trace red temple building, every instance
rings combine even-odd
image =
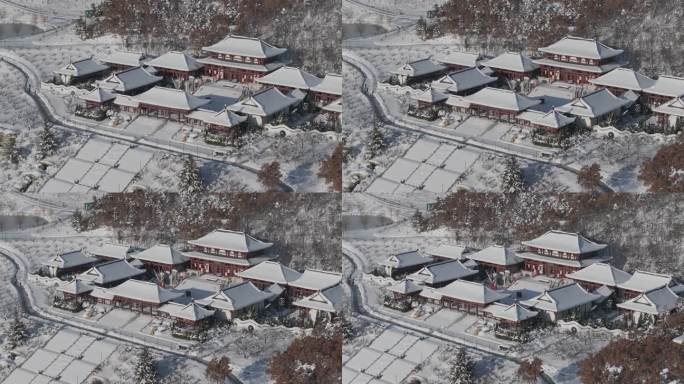
[[[217,229],[197,239],[188,241],[187,245],[188,251],[184,253],[190,260],[190,269],[196,270],[202,273],[211,273],[226,276],[230,276],[247,269],[264,261],[276,258],[276,256],[264,256],[263,252],[274,244],[259,240],[243,232],[220,229]]]
[[[256,79],[283,67],[286,63],[283,56],[288,49],[276,47],[260,39],[234,35],[230,35],[213,45],[201,48],[209,55],[196,61],[204,65],[204,74],[212,77],[216,80],[230,80],[235,82],[250,83]]]
[[[617,61],[623,50],[609,47],[595,39],[590,39],[568,36],[548,46],[538,49],[543,54],[543,58],[535,61],[540,67],[541,76],[547,77],[552,81],[562,81],[580,84],[584,84],[624,64]]]
[[[555,230],[551,230],[536,238],[528,241],[523,241],[522,245],[527,248],[527,252],[517,253],[518,257],[524,259],[524,269],[533,273],[556,277],[563,277],[567,274],[574,272],[595,263],[609,261],[611,257],[602,255],[602,251],[608,246],[594,242],[577,233],[571,233]]]

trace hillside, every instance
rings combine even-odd
[[[684,26],[684,3],[676,0],[612,0],[604,1],[582,0],[560,0],[552,2],[544,2],[529,0],[493,0],[485,2],[477,0],[448,0],[428,23],[436,26],[435,35],[452,34],[460,36],[468,49],[490,51],[516,50],[533,53],[539,48],[567,35],[597,38],[610,46],[623,49],[630,66],[651,75],[662,73],[684,75],[684,35],[680,32]]]
[[[179,1],[135,0],[106,0],[93,8],[94,17],[80,20],[77,29],[83,38],[90,38],[109,33],[119,35],[128,49],[139,49],[154,55],[170,50],[189,50],[199,53],[201,47],[212,44],[231,33],[262,37],[273,44],[289,48],[293,64],[303,66],[310,71],[321,74],[327,71],[341,72],[340,53],[340,0],[322,0],[318,1],[298,0],[275,1],[271,0],[258,0],[245,2],[236,0],[183,0]]]

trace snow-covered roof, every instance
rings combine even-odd
[[[637,91],[641,91],[654,85],[655,81],[648,77],[631,69],[625,68],[617,68],[597,78],[588,80],[593,84],[601,86],[612,87]]]
[[[644,92],[657,95],[672,97],[674,98],[684,96],[684,78],[672,76],[660,75],[652,86],[645,89],[644,88]]]
[[[425,298],[435,300],[441,300],[442,296],[442,295],[437,288],[426,287],[422,287],[424,288],[420,291],[419,296]]]
[[[188,292],[190,297],[195,300],[207,297],[217,292],[221,289],[221,284],[217,282],[211,281],[198,277],[193,277],[182,280],[174,289],[177,291],[181,291]]]
[[[554,110],[551,110],[547,112],[532,110],[526,110],[515,117],[520,120],[528,121],[530,123],[555,129],[559,129],[575,122],[576,118],[566,116]]]
[[[106,63],[112,64],[123,65],[133,67],[137,67],[143,65],[143,62],[146,58],[146,54],[139,52],[116,51],[106,56],[99,59]]]
[[[535,71],[539,68],[539,65],[534,62],[528,57],[518,52],[506,52],[492,59],[482,63],[483,65],[491,68],[523,73]]]
[[[392,73],[400,75],[404,75],[410,77],[418,77],[440,72],[446,70],[447,67],[441,64],[433,62],[430,58],[425,58],[406,63],[392,72]]]
[[[457,65],[465,67],[476,67],[479,63],[481,56],[480,54],[469,53],[467,52],[457,51],[445,56],[438,58],[438,61],[444,64],[451,65]]]
[[[448,98],[450,96],[431,87],[423,92],[417,95],[412,95],[412,99],[423,102],[432,104],[447,100]]]
[[[257,72],[271,72],[285,65],[286,63],[279,61],[272,61],[262,64],[251,63],[230,61],[220,60],[215,58],[209,57],[196,59],[199,63],[207,65],[213,65],[223,67],[247,70]]]
[[[486,304],[504,299],[510,295],[509,293],[494,290],[481,283],[462,280],[457,280],[437,290],[443,296],[454,298],[460,300],[482,304]]]
[[[614,287],[627,281],[631,278],[630,274],[614,267],[606,263],[595,263],[580,270],[579,270],[566,275],[567,278],[605,285],[605,286]]]
[[[108,300],[112,300],[114,296],[110,293],[108,289],[100,287],[94,287],[92,291],[88,294],[92,297]]]
[[[628,310],[656,315],[667,313],[677,308],[680,297],[672,291],[669,287],[666,286],[645,292],[625,302],[617,304],[617,307]]]
[[[604,59],[614,57],[623,53],[623,49],[614,49],[594,39],[583,38],[579,37],[566,36],[560,40],[546,47],[539,48],[539,51],[547,53],[588,58],[593,59]]]
[[[99,83],[99,87],[118,92],[125,92],[150,85],[161,81],[163,77],[153,75],[147,70],[141,67],[135,67],[112,74]]]
[[[233,55],[260,58],[268,58],[280,55],[286,52],[287,48],[278,48],[260,39],[250,37],[234,35],[229,35],[220,41],[210,46],[201,48],[205,51]]]
[[[224,108],[224,109],[218,112],[210,110],[198,109],[187,115],[187,118],[199,120],[205,123],[226,127],[234,127],[246,121],[247,117],[238,115]]]
[[[335,272],[312,269],[307,268],[298,278],[288,284],[291,285],[289,286],[311,290],[322,290],[336,285],[340,283],[342,278],[341,273]]]
[[[418,250],[409,251],[395,254],[393,254],[379,264],[386,266],[399,269],[409,267],[426,264],[433,261],[432,257],[422,255]]]
[[[320,83],[312,87],[311,86],[311,91],[316,92],[342,96],[342,84],[343,78],[341,74],[326,73],[324,77]]]
[[[518,264],[522,262],[523,260],[519,258],[514,250],[498,245],[494,245],[468,255],[467,257],[472,260],[487,263],[505,266]]]
[[[121,259],[123,260],[116,260],[94,266],[88,270],[79,275],[79,278],[87,282],[101,285],[110,283],[140,275],[145,273],[145,270],[137,268],[129,263],[128,261]]]
[[[479,271],[468,268],[460,260],[451,260],[425,266],[420,270],[407,276],[407,279],[417,282],[428,284],[437,284],[454,280],[477,274]]]
[[[98,260],[87,255],[81,250],[73,250],[54,256],[42,264],[48,266],[56,267],[61,269],[65,269],[91,264]]]
[[[451,259],[454,260],[463,260],[465,255],[471,251],[468,247],[464,246],[456,245],[442,244],[437,247],[433,248],[427,250],[426,253],[433,256]]]
[[[463,96],[454,95],[450,95],[446,102],[447,105],[455,107],[469,108],[470,107],[470,103],[465,100]]]
[[[156,86],[134,97],[138,102],[143,104],[159,106],[172,109],[187,111],[193,110],[209,103],[209,100],[193,96],[183,90]]]
[[[307,90],[321,83],[322,80],[314,75],[307,72],[300,68],[284,66],[275,71],[256,79],[258,83],[270,85],[276,85]]]
[[[588,239],[580,234],[567,232],[556,230],[550,230],[538,237],[528,241],[523,241],[522,244],[529,247],[552,250],[575,254],[581,254],[599,251],[607,247],[607,245],[594,242]]]
[[[520,322],[537,316],[538,312],[532,311],[524,307],[517,303],[507,304],[499,303],[495,302],[486,307],[483,311],[489,313],[495,318],[502,319],[514,322]]]
[[[148,62],[147,65],[154,67],[186,72],[192,72],[202,68],[204,66],[191,56],[183,52],[173,51],[164,54]]]
[[[137,108],[139,105],[138,101],[132,96],[117,94],[115,99],[113,103],[116,105],[121,106],[132,107]]]
[[[430,87],[440,90],[456,93],[463,92],[471,89],[480,87],[497,81],[497,77],[490,76],[478,68],[469,68],[458,71],[449,73],[439,79],[432,82]]]
[[[185,263],[190,260],[179,251],[168,245],[157,244],[139,253],[135,254],[134,258],[138,260],[168,265],[176,265]]]
[[[162,304],[179,297],[184,293],[159,287],[156,283],[134,279],[130,279],[112,288],[108,289],[109,293],[114,296],[152,303]]]
[[[322,110],[331,112],[342,113],[343,109],[342,102],[343,104],[343,98],[341,97],[337,99],[326,105],[321,108]]]
[[[210,261],[222,264],[226,264],[244,266],[250,267],[262,263],[262,262],[277,259],[279,255],[268,255],[245,257],[233,257],[221,254],[212,254],[201,252],[190,251],[183,254],[192,259],[196,259]]]
[[[194,302],[191,302],[187,304],[183,304],[172,302],[162,305],[159,309],[160,312],[164,312],[170,315],[171,317],[183,319],[191,321],[199,321],[214,315],[215,310],[210,310],[203,307]]]
[[[217,112],[224,110],[226,106],[231,105],[239,101],[244,94],[245,88],[242,84],[238,84],[226,81],[218,81],[215,83],[210,83],[202,85],[192,94],[195,96],[210,100],[211,102],[201,108]]]
[[[254,116],[270,116],[287,109],[291,106],[299,102],[301,100],[284,94],[274,87],[270,87],[259,92],[246,99],[240,101],[227,107],[231,111]]]
[[[528,300],[520,301],[523,305],[546,311],[555,312],[560,312],[574,308],[594,301],[601,298],[600,295],[589,293],[576,283],[574,283],[546,291],[534,298]]]
[[[554,256],[548,256],[530,252],[519,252],[518,257],[525,259],[548,263],[552,264],[568,266],[576,268],[583,268],[598,262],[607,262],[613,258],[609,255],[600,255],[588,258],[584,257],[579,260]]]
[[[109,67],[105,65],[99,63],[95,61],[91,58],[87,58],[72,62],[58,69],[53,73],[68,75],[75,77],[81,77],[104,71],[109,69]]]
[[[626,281],[618,284],[618,288],[639,292],[644,292],[669,285],[672,281],[672,277],[668,275],[645,271],[638,270]]]
[[[517,300],[527,300],[537,296],[547,290],[551,289],[551,284],[548,282],[538,280],[531,277],[524,277],[517,280],[507,288],[507,291],[513,294],[513,298]]]
[[[282,284],[288,284],[300,278],[302,274],[295,270],[283,265],[276,261],[264,261],[244,271],[239,272],[235,275],[245,279],[251,279]]]
[[[57,290],[62,292],[74,295],[78,295],[89,292],[93,291],[93,286],[86,283],[77,278],[59,286]]]
[[[394,292],[402,294],[409,294],[419,292],[424,288],[406,279],[401,280],[401,281],[391,285],[386,289],[389,291]]]
[[[99,257],[104,257],[114,259],[125,259],[129,258],[134,250],[132,246],[128,245],[117,244],[111,243],[105,243],[102,245],[88,250],[87,252],[92,255]]]
[[[253,237],[243,232],[223,229],[216,229],[211,232],[197,239],[188,241],[188,243],[192,245],[210,248],[241,252],[254,252],[263,250],[271,247],[273,243],[264,242]]]
[[[104,89],[98,87],[92,91],[83,95],[80,95],[79,98],[83,100],[88,101],[100,103],[104,103],[111,100],[115,99],[116,95]]]
[[[293,305],[295,306],[318,310],[319,310],[331,313],[336,313],[341,311],[343,307],[343,288],[341,284],[336,285],[317,292],[311,295],[294,302]]]
[[[677,116],[684,117],[684,97],[679,97],[671,100],[653,109],[654,112]]]
[[[519,112],[541,103],[541,100],[529,98],[513,91],[496,88],[487,87],[474,94],[464,97],[464,100],[472,104],[477,104],[499,109],[510,110]]]
[[[266,292],[260,290],[250,282],[245,282],[228,287],[222,290],[209,297],[203,299],[197,300],[198,304],[217,309],[235,311],[267,300],[271,298],[273,294]]]

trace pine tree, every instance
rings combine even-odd
[[[40,140],[36,157],[40,160],[44,159],[49,156],[55,153],[58,146],[57,140],[53,132],[50,127],[46,124],[43,130],[40,135]]]
[[[474,362],[466,353],[464,349],[459,349],[450,363],[451,365],[448,376],[448,384],[474,384],[475,382],[473,374]]]
[[[2,154],[5,159],[15,164],[19,162],[19,152],[17,146],[16,139],[16,135],[10,134],[11,135],[6,135],[2,143]]]
[[[135,374],[136,383],[141,384],[157,384],[157,372],[155,362],[152,357],[147,347],[143,347],[139,352],[137,356],[137,363],[135,367],[134,376]]]
[[[13,349],[22,344],[25,339],[26,335],[26,326],[23,321],[19,312],[17,311],[14,315],[8,326],[8,331],[7,340],[9,349]]]
[[[229,358],[223,355],[220,359],[215,357],[208,363],[205,372],[205,376],[210,382],[218,384],[223,384],[227,378],[229,378],[232,371]]]
[[[368,141],[368,145],[366,153],[366,158],[371,159],[378,155],[383,148],[384,150],[385,146],[384,135],[380,128],[382,124],[378,122],[375,122],[373,128],[369,134]]]
[[[179,176],[178,187],[180,196],[183,201],[188,202],[196,200],[202,195],[206,187],[193,157],[189,155],[184,159],[183,167]]]
[[[257,174],[258,181],[263,185],[266,190],[271,191],[277,190],[280,184],[280,180],[282,179],[282,173],[280,169],[280,163],[274,160],[273,162],[265,164],[261,167]]]
[[[517,160],[513,157],[509,157],[506,161],[505,168],[504,172],[502,176],[502,189],[505,194],[516,194],[524,190],[525,185],[524,183],[522,170],[519,165]]]

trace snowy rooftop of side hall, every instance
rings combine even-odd
[[[482,70],[478,68],[468,68],[458,71],[449,73],[439,79],[432,82],[431,87],[437,90],[455,93],[466,91],[470,89],[477,88],[497,81],[497,77],[490,76]]]
[[[227,310],[239,310],[255,304],[263,302],[273,297],[272,293],[262,291],[255,286],[250,282],[244,282],[224,289],[207,298],[197,300],[197,304],[208,306],[212,308]]]
[[[288,284],[300,278],[302,274],[295,270],[283,265],[276,261],[264,261],[244,271],[239,272],[235,275],[245,279],[251,279],[281,284]]]
[[[84,282],[77,278],[59,286],[58,286],[57,290],[66,293],[74,295],[79,295],[85,293],[90,292],[95,288],[85,282]]]
[[[491,68],[525,73],[534,71],[538,69],[539,65],[534,62],[528,57],[518,52],[507,52],[481,63],[483,65]]]
[[[623,49],[614,49],[594,39],[583,38],[579,37],[567,36],[548,46],[540,48],[539,51],[547,53],[596,59],[604,59],[614,57],[623,53]]]
[[[404,279],[401,281],[391,285],[387,288],[388,291],[403,294],[409,294],[419,292],[424,288],[416,284],[410,280]]]
[[[76,77],[81,77],[108,70],[109,68],[108,66],[98,63],[91,58],[88,58],[72,62],[62,67],[54,72],[58,74],[70,75]]]
[[[100,103],[104,103],[111,100],[115,99],[117,96],[113,93],[99,87],[84,95],[79,96],[79,98],[86,101],[90,101]]]
[[[100,246],[88,249],[87,252],[92,255],[116,259],[125,259],[129,258],[134,251],[134,248],[130,245],[126,245],[110,243],[105,243]]]
[[[676,116],[684,117],[684,98],[680,96],[679,98],[675,98],[653,109],[654,112],[666,114]]]
[[[611,287],[615,287],[629,280],[633,276],[628,273],[616,268],[609,264],[605,263],[594,263],[594,264],[575,272],[566,275],[566,277],[574,280],[578,280],[605,285]]]
[[[198,90],[193,93],[194,96],[210,100],[210,103],[206,104],[202,108],[218,112],[222,110],[227,106],[235,103],[240,100],[246,88],[244,85],[226,81],[219,81],[215,83],[203,84]]]
[[[641,293],[640,295],[622,303],[618,303],[616,307],[623,309],[656,315],[660,315],[664,313],[668,313],[677,307],[680,299],[681,298],[668,287],[664,286],[656,289]]]
[[[644,292],[668,285],[672,282],[672,276],[658,273],[637,270],[628,280],[618,284],[618,288],[639,292]]]
[[[495,302],[486,307],[483,311],[491,314],[493,317],[515,322],[520,322],[537,316],[539,312],[532,311],[524,307],[517,303],[510,304],[506,304]]]
[[[478,271],[468,268],[461,261],[455,260],[432,264],[424,267],[419,271],[407,276],[407,279],[426,284],[437,284],[470,276],[478,273]]]
[[[513,91],[495,88],[487,87],[471,95],[462,98],[468,103],[482,105],[499,109],[515,111],[519,112],[539,104],[543,101],[537,99],[533,99]]]
[[[287,48],[282,48],[276,47],[260,39],[250,37],[234,35],[229,35],[220,41],[210,46],[201,48],[205,51],[231,55],[235,55],[242,56],[260,58],[268,58],[280,55],[286,52]]]
[[[480,54],[457,51],[445,56],[440,57],[436,60],[444,64],[451,65],[457,65],[465,67],[476,67],[479,63],[482,57]]]
[[[411,98],[415,100],[424,102],[432,104],[440,102],[445,100],[449,98],[448,94],[441,92],[431,87],[423,92],[416,95],[412,95]]]
[[[144,53],[138,52],[119,51],[115,51],[110,54],[106,56],[100,58],[99,60],[106,63],[113,64],[135,67],[143,65],[143,61],[148,57]]]
[[[494,245],[474,253],[466,255],[469,259],[481,262],[505,266],[518,264],[524,261],[516,255],[518,254],[512,249],[498,245]]]
[[[561,312],[567,310],[586,304],[590,303],[600,298],[597,294],[590,293],[583,289],[580,285],[575,283],[548,290],[536,297],[531,299],[522,301],[521,304],[541,310],[553,312]]]
[[[130,279],[112,288],[107,289],[109,293],[115,296],[153,303],[159,304],[168,302],[183,295],[182,293],[159,287],[156,283],[131,279]]]
[[[217,282],[211,281],[198,277],[192,277],[182,280],[177,286],[173,288],[177,291],[184,291],[189,292],[191,298],[195,300],[205,298],[219,291],[221,287],[221,284]]]
[[[314,75],[307,72],[300,68],[284,66],[275,71],[256,79],[258,83],[270,85],[276,85],[307,90],[321,83],[322,80]]]
[[[137,67],[115,73],[98,83],[98,86],[110,90],[118,92],[125,92],[139,88],[156,83],[162,80],[162,77],[153,75],[147,70],[140,67]]]
[[[230,111],[255,116],[271,116],[279,112],[286,110],[293,105],[299,102],[299,99],[284,94],[274,87],[271,87],[257,93],[248,98],[227,107]]]
[[[183,304],[172,302],[168,302],[160,307],[158,311],[164,312],[175,318],[179,318],[192,321],[198,321],[213,316],[216,310],[207,309],[194,302],[191,302],[187,304]]]
[[[320,83],[312,87],[310,91],[336,95],[342,96],[342,87],[343,78],[341,74],[326,73],[326,74]]]
[[[444,298],[444,296],[461,300],[482,304],[486,304],[501,300],[509,296],[510,294],[506,292],[493,290],[482,283],[474,282],[463,280],[457,280],[437,290]]]
[[[343,104],[343,98],[341,97],[322,107],[321,109],[325,111],[333,112],[342,113],[343,109],[342,102]]]
[[[627,106],[633,102],[625,97],[616,96],[607,89],[602,89],[574,100],[567,104],[557,107],[556,110],[560,112],[583,117],[599,117],[615,111]]]
[[[183,90],[156,86],[147,91],[134,97],[137,102],[152,105],[160,106],[177,110],[190,111],[210,103],[208,100],[191,95]]]
[[[523,245],[536,248],[552,250],[576,254],[581,254],[599,251],[606,248],[607,245],[594,242],[588,239],[580,234],[567,232],[556,230],[550,230],[536,238],[526,241],[521,242]]]
[[[468,247],[460,245],[441,244],[437,247],[434,247],[427,250],[426,251],[427,254],[434,256],[452,259],[455,260],[460,260],[464,259],[466,254],[470,253],[472,251]]]
[[[157,244],[147,249],[135,254],[134,258],[138,260],[168,265],[173,265],[182,264],[188,261],[189,259],[177,250],[168,245]]]
[[[341,273],[336,272],[311,269],[306,269],[296,280],[289,282],[289,286],[311,290],[322,290],[337,285],[341,282]]]
[[[641,91],[654,85],[656,81],[648,77],[631,69],[625,68],[617,68],[597,78],[589,80],[592,84],[603,86],[620,88],[633,90],[636,91]]]
[[[144,269],[137,268],[126,260],[116,260],[113,261],[97,265],[78,275],[78,278],[84,281],[102,285],[137,276],[145,273]]]
[[[55,267],[63,269],[71,268],[89,264],[93,263],[97,261],[97,259],[88,256],[81,250],[75,250],[64,253],[62,253],[54,257],[43,263],[43,265]]]
[[[672,97],[674,98],[684,96],[684,78],[680,77],[661,75],[656,79],[654,84],[650,87],[644,89],[644,92],[657,95]]]
[[[418,77],[440,72],[445,70],[448,68],[441,64],[433,62],[430,58],[426,58],[414,61],[405,64],[393,71],[394,74],[403,75],[410,77]]]
[[[388,266],[390,267],[399,269],[413,266],[422,265],[429,263],[433,261],[432,257],[423,255],[417,250],[410,251],[398,253],[391,255],[386,259],[381,262],[380,265]]]
[[[183,52],[175,51],[170,51],[154,59],[150,60],[147,64],[158,69],[161,68],[185,72],[192,72],[200,69],[204,66],[191,56]]]
[[[266,249],[271,247],[273,243],[264,242],[249,235],[244,232],[221,229],[216,229],[211,232],[197,239],[189,240],[187,244],[203,247],[219,249],[240,252],[254,252]]]
[[[576,118],[572,117],[566,116],[554,110],[551,110],[547,112],[537,111],[532,109],[521,112],[516,118],[520,120],[530,121],[530,123],[547,127],[557,129],[564,127],[575,122]]]
[[[326,312],[335,313],[339,312],[343,309],[344,299],[344,291],[341,284],[339,284],[326,288],[311,295],[301,299],[293,303],[294,306],[302,307],[317,310],[321,310]]]
[[[233,127],[247,120],[247,116],[241,116],[234,113],[226,108],[218,112],[212,110],[198,109],[187,115],[187,119],[194,119],[199,120],[205,123],[227,127]]]

